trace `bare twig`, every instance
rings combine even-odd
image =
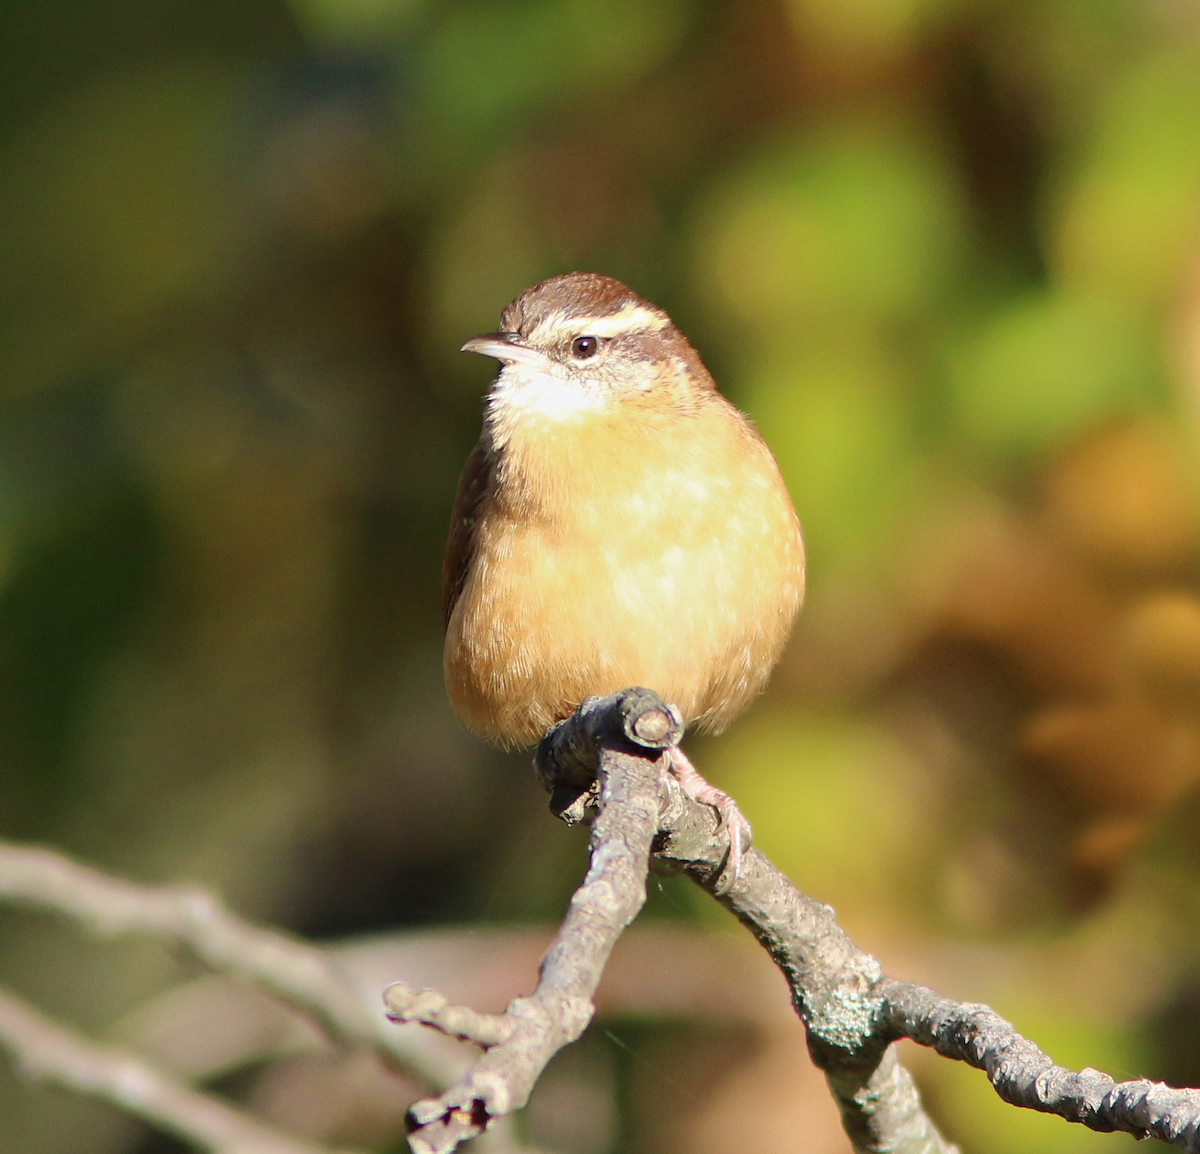
[[[372,1014],[353,984],[341,975],[325,951],[279,932],[256,927],[232,915],[213,895],[199,889],[143,886],[105,875],[47,848],[19,846],[0,840],[0,898],[69,915],[99,934],[146,933],[185,949],[214,970],[251,979],[313,1020],[330,1038],[348,1046],[373,1050],[391,1067],[427,1091],[434,1088],[428,1075],[414,1061],[407,1040]]]
[[[1124,1131],[1141,1137],[1154,1137],[1189,1151],[1200,1151],[1200,1089],[1178,1089],[1146,1079],[1120,1082],[1090,1067],[1077,1073],[1056,1065],[1037,1046],[1017,1033],[1011,1024],[984,1005],[954,1002],[918,985],[885,979],[879,986],[886,1022],[893,1036],[908,1037],[949,1058],[958,1059],[985,1071],[1000,1097],[1015,1105],[1055,1114],[1101,1132]]]
[[[1194,1154],[1200,1154],[1200,1090],[1177,1090],[1145,1080],[1122,1083],[1091,1069],[1078,1074],[1058,1066],[987,1007],[954,1002],[921,987],[885,978],[877,960],[856,947],[837,924],[832,909],[802,894],[758,850],[750,849],[728,891],[717,893],[717,879],[729,848],[710,808],[691,799],[663,772],[667,763],[629,755],[631,744],[658,748],[678,740],[677,714],[646,690],[632,690],[588,702],[544,741],[538,756],[539,771],[553,795],[552,808],[567,820],[580,820],[599,806],[591,837],[591,870],[543,967],[542,981],[532,999],[516,999],[505,1016],[477,1015],[424,991],[418,1004],[405,989],[399,1018],[423,1022],[490,1047],[452,1092],[414,1112],[413,1149],[420,1154],[444,1154],[497,1116],[520,1106],[549,1055],[577,1035],[591,1013],[590,996],[614,939],[644,901],[646,829],[655,826],[654,854],[680,866],[747,926],[785,974],[815,1062],[824,1070],[854,1147],[863,1154],[949,1154],[955,1151],[925,1114],[912,1079],[899,1063],[892,1042],[905,1037],[984,1070],[1002,1098],[1014,1104],[1055,1114],[1097,1130],[1156,1136]],[[598,919],[604,931],[593,939],[576,932],[580,919]],[[550,994],[564,978],[576,996],[560,1004]],[[599,794],[591,784],[591,772],[598,772]],[[612,811],[635,806],[625,818]],[[643,739],[662,734],[662,745]]]
[[[855,1149],[864,1152],[888,1151],[897,1154],[948,1154],[956,1148],[942,1137],[921,1106],[915,1085],[888,1046],[901,1034],[889,1034],[883,1026],[882,970],[875,958],[857,948],[840,927],[831,908],[801,893],[759,850],[748,850],[738,876],[718,900],[746,925],[784,973],[797,1012],[807,1029],[810,1054],[825,1074]],[[714,868],[719,866],[725,851],[712,835],[712,817],[680,790],[664,817],[664,832],[659,857],[680,864],[693,879],[712,892]]]
[[[523,1106],[547,1062],[562,1047],[579,1037],[594,1013],[592,998],[613,945],[644,903],[651,845],[657,829],[667,758],[662,752],[677,734],[676,716],[656,698],[633,691],[614,708],[591,712],[587,703],[562,750],[573,754],[579,744],[598,749],[600,811],[592,827],[590,868],[544,961],[535,993],[512,1001],[503,1017],[469,1015],[426,996],[429,1012],[418,1012],[422,1000],[405,989],[392,996],[403,1020],[421,1020],[488,1047],[480,1058],[446,1093],[410,1107],[410,1145],[417,1154],[446,1154],[463,1141],[483,1132],[492,1121]]]
[[[0,1046],[10,1051],[19,1069],[29,1076],[103,1098],[150,1123],[216,1154],[329,1154],[328,1149],[286,1137],[218,1099],[192,1089],[124,1050],[98,1045],[49,1020],[14,995],[0,989]]]
[[[1145,1080],[1120,1083],[1094,1069],[1077,1073],[1058,1066],[989,1007],[945,999],[922,987],[885,978],[876,959],[857,948],[837,925],[831,909],[802,894],[758,850],[750,850],[731,892],[718,897],[751,931],[779,965],[789,983],[795,1008],[807,1027],[810,1053],[825,1073],[855,1149],[913,1154],[952,1150],[921,1109],[916,1089],[889,1044],[905,1037],[984,1070],[1001,1097],[1015,1105],[1055,1114],[1100,1131],[1124,1131],[1140,1136],[1154,1136],[1195,1154],[1200,1150],[1200,1090],[1178,1090]],[[708,819],[701,811],[669,825],[662,856],[681,863],[699,883],[711,889],[711,870],[724,853],[719,845],[702,846],[695,833]],[[682,809],[702,809],[683,794],[675,802]]]
[[[768,951],[788,980],[794,1006],[807,1027],[810,1054],[824,1072],[856,1151],[932,1154],[952,1151],[923,1110],[911,1079],[896,1058],[892,1042],[905,1037],[984,1070],[1002,1098],[1016,1105],[1056,1114],[1094,1129],[1156,1136],[1194,1154],[1200,1150],[1200,1090],[1177,1090],[1145,1080],[1122,1083],[1091,1069],[1079,1074],[1058,1066],[988,1007],[945,1000],[926,988],[885,978],[877,960],[857,947],[837,924],[833,909],[804,895],[756,849],[750,849],[729,892],[718,896]],[[712,892],[714,872],[726,849],[711,834],[711,816],[679,790],[664,813],[659,856],[682,865],[697,882]]]
[[[783,972],[807,1032],[810,1053],[827,1078],[855,1148],[865,1154],[951,1154],[955,1149],[937,1133],[891,1043],[905,1037],[983,1070],[1004,1100],[1103,1130],[1153,1136],[1200,1154],[1200,1093],[1142,1080],[1120,1083],[1095,1070],[1064,1070],[986,1006],[954,1002],[920,986],[894,981],[840,929],[830,908],[803,895],[757,850],[749,850],[727,891],[716,891],[729,840],[709,807],[693,801],[667,773],[669,750],[682,734],[678,713],[646,690],[629,690],[605,699],[592,699],[544,740],[537,761],[556,813],[569,822],[593,817],[590,869],[543,964],[537,989],[497,1016],[450,1004],[442,995],[396,984],[387,990],[387,1013],[398,1021],[416,1021],[480,1045],[486,1051],[450,1089],[410,1110],[410,1141],[416,1154],[446,1154],[467,1138],[499,1139],[508,1114],[523,1105],[550,1056],[580,1035],[593,1014],[592,998],[610,950],[645,901],[645,878],[651,853],[682,868],[745,923]],[[69,914],[100,933],[146,932],[186,948],[215,969],[248,978],[319,1023],[337,1041],[371,1049],[412,1076],[408,1041],[382,1032],[354,987],[321,950],[237,920],[206,894],[193,890],[143,887],[106,877],[53,852],[0,843],[0,897]],[[221,1154],[312,1154],[317,1148],[284,1137],[216,1099],[197,1093],[124,1051],[96,1045],[49,1021],[11,995],[0,992],[0,1041],[29,1073],[103,1097],[158,1125]]]
[[[443,994],[427,989],[413,990],[403,982],[395,982],[384,990],[384,1002],[388,1018],[397,1023],[419,1022],[437,1029],[446,1035],[475,1043],[486,1048],[510,1040],[514,1028],[513,1019],[508,1016],[481,1013],[468,1007],[451,1005]]]

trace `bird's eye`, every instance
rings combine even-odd
[[[589,335],[585,335],[574,338],[570,346],[571,355],[578,360],[588,360],[594,357],[599,349],[599,338]]]

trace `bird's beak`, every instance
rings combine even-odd
[[[520,363],[539,368],[545,368],[546,359],[544,355],[520,342],[518,334],[502,332],[485,334],[471,338],[461,346],[461,351],[476,353],[495,358],[505,364]]]

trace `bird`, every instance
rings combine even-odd
[[[501,367],[486,396],[482,431],[459,479],[443,567],[444,673],[450,704],[468,729],[503,748],[529,747],[589,697],[645,686],[677,706],[686,725],[717,734],[764,688],[782,652],[803,599],[806,565],[799,521],[774,456],[749,419],[721,394],[695,349],[664,311],[611,276],[573,271],[544,280],[523,292],[502,311],[500,331],[469,338],[461,350],[496,358]],[[671,749],[671,771],[690,796],[714,807],[731,834],[723,874],[736,877],[751,830],[729,795],[706,782],[680,749]]]

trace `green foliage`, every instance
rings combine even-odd
[[[843,330],[914,320],[940,299],[962,254],[961,203],[954,173],[919,128],[890,116],[824,125],[782,145],[775,146],[720,180],[710,197],[694,240],[701,282],[718,296],[719,308],[763,340],[785,341],[791,348],[826,334],[827,325]]]
[[[1189,822],[1161,825],[1158,857],[1139,848],[1200,781],[1200,701],[1177,630],[1166,673],[1185,685],[1167,704],[1147,699],[1131,663],[1129,612],[1147,591],[1200,599],[1186,499],[1193,477],[1134,437],[1107,458],[1094,446],[1140,420],[1193,447],[1200,380],[1200,27],[1190,5],[1108,0],[339,0],[10,1],[0,17],[0,822],[10,832],[72,837],[126,868],[223,885],[241,907],[309,929],[393,925],[453,916],[538,917],[559,908],[578,866],[513,761],[489,755],[451,719],[439,685],[437,574],[455,472],[477,431],[485,369],[455,352],[529,282],[576,266],[616,274],[669,309],[774,449],[807,531],[810,601],[772,690],[746,718],[697,754],[748,811],[760,845],[802,884],[877,935],[871,946],[961,978],[953,993],[1007,1005],[1058,1060],[1138,1069],[1140,1025],[1191,980],[1200,883]],[[998,1105],[977,1073],[943,1064],[920,1071],[936,1108],[970,1150],[1115,1149],[1120,1141]],[[1156,949],[1129,961],[1119,986],[1138,996],[1080,1007],[1070,966],[1017,966],[1030,936],[1060,933],[1063,957],[1095,967],[1122,938],[1070,936],[1106,913]],[[1150,727],[1093,746],[1140,751],[1126,766],[1032,757],[1033,739],[1106,708],[1111,668],[1126,711]],[[66,1117],[57,1149],[27,1098],[0,1084],[0,1147],[27,1154],[83,1149],[92,1131]],[[38,971],[56,951],[0,953],[0,981]],[[104,988],[82,965],[73,978],[105,1018]],[[665,886],[651,912],[680,915],[679,886]],[[1159,1038],[1144,1055],[1169,1074],[1171,1047]],[[1154,525],[1172,540],[1127,559]],[[1124,536],[1106,552],[1095,527],[1120,523]],[[1154,777],[1157,748],[1176,758]]]
[[[1016,302],[992,318],[984,331],[965,343],[953,372],[954,411],[963,431],[973,442],[1002,454],[1047,450],[1090,422],[1152,406],[1161,400],[1161,372],[1154,344],[1136,314],[1103,299],[1044,292]]]
[[[1200,193],[1200,91],[1196,83],[1200,54],[1195,44],[1185,44],[1132,62],[1107,95],[1094,132],[1084,146],[1082,164],[1059,189],[1058,204],[1051,214],[1051,259],[1064,285],[1142,308],[1161,309],[1177,294],[1193,246],[1200,232],[1195,206]]]
[[[420,59],[420,88],[430,111],[444,131],[472,135],[488,132],[507,133],[527,116],[543,112],[560,101],[617,90],[639,79],[675,46],[684,25],[685,10],[682,0],[664,0],[648,5],[636,0],[515,0],[501,5],[482,0],[463,0],[446,8],[424,44]]]
[[[98,492],[69,511],[57,524],[37,526],[36,534],[10,561],[7,584],[0,602],[0,757],[26,791],[9,798],[3,817],[5,836],[44,837],[55,832],[52,822],[77,778],[81,741],[97,681],[119,649],[129,643],[130,629],[145,622],[142,613],[157,574],[157,527],[143,491],[127,484]]]
[[[890,734],[876,726],[841,718],[796,715],[768,719],[713,746],[709,763],[722,786],[736,796],[754,828],[755,843],[804,890],[836,904],[859,901],[867,894],[882,907],[903,899],[921,871],[922,860],[929,852],[925,823],[937,820],[921,787],[921,774],[910,753]]]

